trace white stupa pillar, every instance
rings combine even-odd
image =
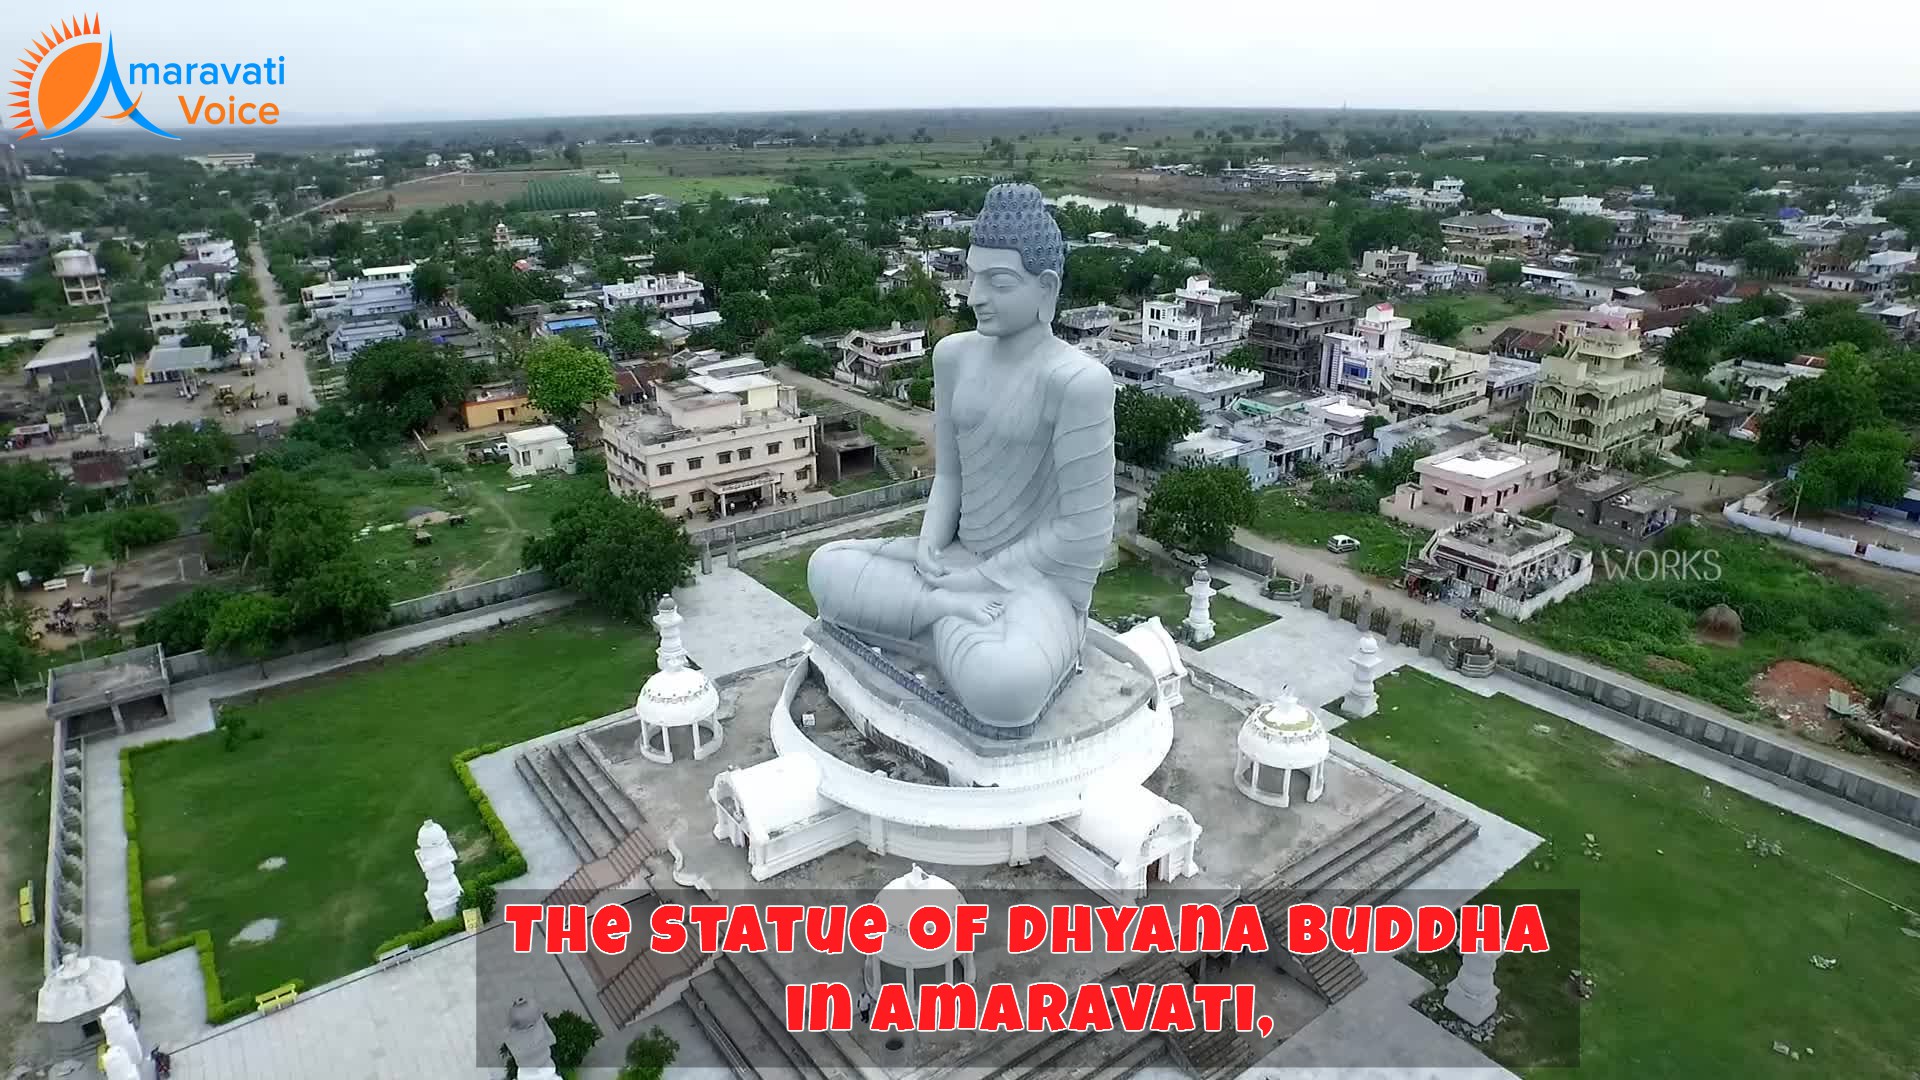
[[[110,1045],[102,1060],[106,1080],[143,1080],[139,1065],[120,1047]]]
[[[416,839],[416,860],[426,879],[427,887],[424,894],[430,916],[435,921],[451,918],[457,913],[462,890],[455,872],[456,854],[444,829],[431,819],[427,819],[419,829]]]
[[[144,1060],[137,1031],[123,1008],[116,1004],[102,1011],[100,1023],[109,1045],[123,1050],[134,1063]]]
[[[1493,950],[1462,954],[1462,961],[1459,971],[1449,985],[1444,1000],[1444,1007],[1472,1025],[1484,1024],[1495,1013],[1498,997],[1498,989],[1493,978],[1499,954]]]
[[[508,1025],[504,1040],[517,1068],[517,1075],[523,1080],[558,1080],[552,1057],[553,1035],[541,1009],[525,996],[514,1000],[508,1011]]]
[[[1350,663],[1352,668],[1352,684],[1341,705],[1341,711],[1352,718],[1371,716],[1377,710],[1377,697],[1374,686],[1378,670],[1385,663],[1378,654],[1379,646],[1376,638],[1370,633],[1363,633]]]
[[[1193,575],[1191,584],[1185,591],[1190,598],[1190,610],[1184,622],[1196,644],[1203,643],[1215,636],[1215,626],[1210,617],[1209,608],[1210,600],[1216,591],[1211,586],[1211,576],[1205,567],[1201,566]]]

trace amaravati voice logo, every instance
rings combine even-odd
[[[84,18],[57,23],[39,40],[30,44],[13,81],[13,125],[20,138],[55,138],[73,131],[99,114],[111,94],[119,111],[103,115],[105,120],[130,120],[150,133],[169,139],[179,138],[150,121],[140,110],[140,96],[130,95],[120,74],[112,37],[103,33],[98,15],[89,20]]]

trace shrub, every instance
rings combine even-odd
[[[380,943],[375,950],[375,956],[402,947],[417,950],[458,932],[465,926],[459,915],[445,919],[436,921],[418,929],[392,937]]]
[[[626,1065],[619,1074],[618,1080],[661,1080],[667,1067],[671,1065],[677,1053],[678,1043],[656,1025],[648,1034],[629,1043],[625,1056]]]
[[[464,887],[460,902],[461,910],[473,909],[478,911],[482,922],[490,921],[496,907],[497,901],[495,886],[491,883],[480,883]]]
[[[601,1037],[601,1032],[591,1020],[571,1010],[545,1017],[554,1036],[553,1051],[554,1066],[559,1069],[572,1069],[582,1064],[594,1045]]]
[[[173,515],[163,510],[149,507],[136,507],[117,512],[106,520],[102,533],[108,552],[123,557],[135,548],[150,546],[171,539],[179,533],[179,522]]]

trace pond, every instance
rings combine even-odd
[[[1067,193],[1049,201],[1055,203],[1076,202],[1096,210],[1102,210],[1111,206],[1120,206],[1131,216],[1148,226],[1164,225],[1170,228],[1177,228],[1182,215],[1199,211],[1112,200],[1078,193]]]

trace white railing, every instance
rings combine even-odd
[[[1523,599],[1506,595],[1490,590],[1482,590],[1480,596],[1483,605],[1519,621],[1525,621],[1547,607],[1562,600],[1583,588],[1592,581],[1593,560],[1588,558],[1577,572],[1541,593]]]

